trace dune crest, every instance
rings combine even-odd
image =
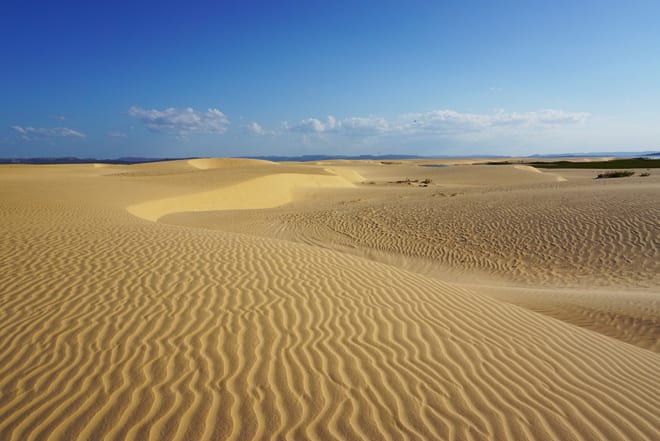
[[[277,163],[265,160],[244,158],[199,158],[195,159],[191,159],[186,162],[197,169],[205,170],[212,169],[236,167],[256,166],[263,165],[278,165]]]

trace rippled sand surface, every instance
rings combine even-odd
[[[0,166],[0,440],[432,439],[483,440],[525,439],[652,440],[660,438],[659,256],[658,231],[660,180],[657,176],[597,182],[586,172],[540,173],[530,167],[465,165],[431,169],[410,161],[394,164],[342,161],[314,164],[276,164],[258,161],[212,159],[127,166]]]

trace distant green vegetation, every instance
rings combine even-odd
[[[543,162],[513,162],[509,161],[493,162],[487,163],[491,165],[520,164],[533,166],[537,168],[556,169],[622,169],[641,168],[645,169],[656,168],[660,168],[660,159],[640,158],[628,158],[624,159],[617,159],[606,161],[576,162],[567,160]]]
[[[629,158],[625,159],[616,159],[608,161],[578,162],[565,161],[547,162],[549,163],[538,162],[530,163],[530,165],[539,168],[565,168],[588,169],[619,169],[642,168],[646,169],[651,168],[660,168],[660,160],[645,158]]]
[[[613,178],[629,177],[635,174],[634,173],[633,171],[611,171],[607,172],[601,173],[597,175],[596,179]]]

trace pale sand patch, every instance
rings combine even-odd
[[[287,165],[198,170],[184,163],[129,167],[130,174],[108,174],[108,170],[76,166],[0,168],[0,223],[6,233],[0,238],[0,440],[89,440],[356,439],[562,439],[655,440],[660,434],[660,355],[652,352],[414,272],[319,247],[266,238],[145,221],[126,212],[126,206],[230,188],[232,181],[254,186],[254,179],[285,186],[279,170],[302,174],[301,166]],[[411,191],[442,192],[444,187],[400,189],[390,186],[317,188],[313,194],[276,209],[226,212],[258,221],[266,213],[286,214],[317,203],[322,208],[382,204],[379,193],[399,201],[412,200]],[[306,166],[316,176],[326,166]],[[406,225],[412,238],[417,230]],[[342,177],[322,175],[334,181]]]
[[[221,210],[259,209],[276,207],[293,201],[294,192],[314,188],[353,187],[352,183],[339,176],[329,176],[310,174],[292,174],[282,173],[263,176],[220,189],[145,202],[128,206],[127,210],[132,214],[147,220],[154,221],[167,214],[178,212],[187,212]]]
[[[528,166],[500,165],[458,165],[441,168],[430,167],[403,162],[405,163],[398,165],[377,166],[375,165],[367,166],[357,163],[353,165],[342,165],[358,172],[367,181],[371,181],[377,184],[383,184],[407,178],[421,180],[429,178],[437,185],[488,186],[533,184],[557,182],[559,175],[545,172],[537,173],[529,171]]]
[[[528,171],[529,172],[550,175],[555,175],[555,180],[558,182],[563,182],[567,181],[567,179],[561,176],[554,174],[550,172],[544,172],[539,169],[532,166],[522,165],[515,165],[514,168],[520,170]]]

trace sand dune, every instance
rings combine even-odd
[[[460,167],[428,170],[409,165],[382,166],[356,163],[366,180],[377,177],[380,184],[363,186],[359,192],[325,194],[306,204],[304,200],[276,211],[260,212],[218,212],[172,215],[163,218],[163,222],[280,238],[349,253],[463,285],[477,291],[658,352],[660,331],[658,290],[660,275],[658,184],[656,178],[639,178],[626,181],[593,181],[593,171],[565,174],[571,182],[559,181],[555,172],[550,177],[513,166]],[[431,187],[389,184],[410,175],[412,179],[433,176]],[[579,290],[589,292],[575,297]],[[522,182],[511,186],[517,177]]]
[[[271,190],[277,203],[295,202],[279,209],[226,212],[256,222],[267,212],[275,216],[294,216],[306,235],[313,224],[341,226],[342,212],[315,219],[311,204],[334,207],[359,205],[355,198],[378,205],[381,189],[403,204],[414,191],[443,192],[442,187],[398,190],[388,185],[355,187],[345,178],[312,166],[306,176],[295,167],[268,165],[197,169],[189,164],[163,164],[129,168],[98,168],[77,166],[0,168],[0,221],[6,233],[0,237],[0,440],[382,439],[414,439],[501,440],[505,439],[652,440],[660,437],[660,355],[650,351],[412,271],[317,246],[229,232],[147,221],[171,213],[192,209],[257,208],[269,205]],[[409,224],[396,224],[389,229],[405,228],[422,242],[426,237]],[[445,201],[483,197],[466,195],[432,199]],[[389,215],[398,218],[411,207],[404,205]],[[299,186],[316,188],[299,194],[290,193]],[[384,222],[385,214],[369,213],[369,218]],[[634,284],[644,282],[644,277],[630,276]],[[389,237],[374,243],[397,243]]]

